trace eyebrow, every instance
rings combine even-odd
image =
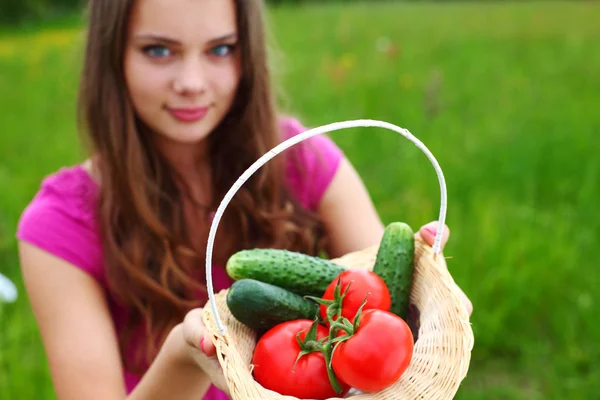
[[[177,40],[167,37],[158,35],[150,34],[137,35],[135,39],[142,40],[148,40],[161,42],[176,45],[181,44]],[[214,44],[220,42],[236,39],[238,34],[234,33],[231,33],[226,35],[225,35],[209,40],[207,44]]]

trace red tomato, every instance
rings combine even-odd
[[[336,393],[331,384],[328,376],[325,359],[322,353],[318,351],[303,356],[295,363],[301,349],[296,337],[298,333],[302,332],[300,336],[303,341],[313,322],[309,320],[295,320],[282,323],[270,329],[260,338],[255,348],[252,362],[254,366],[254,376],[257,382],[267,389],[273,390],[283,395],[294,396],[301,399],[324,399],[341,396],[348,392],[349,387],[340,381],[343,390],[341,394]],[[328,330],[320,324],[317,330],[317,340],[328,336]]]
[[[339,379],[354,388],[367,392],[375,392],[385,389],[398,380],[408,367],[412,358],[414,344],[411,331],[407,323],[398,316],[386,311],[371,309],[361,314],[359,327],[352,337],[340,343],[333,353],[332,362],[333,369]]]
[[[323,298],[327,300],[334,300],[334,293],[339,280],[341,280],[340,294],[343,294],[350,283],[348,291],[342,301],[342,316],[352,322],[358,310],[365,299],[368,299],[362,310],[377,309],[389,311],[391,306],[391,300],[389,290],[383,279],[373,272],[368,270],[354,269],[350,269],[343,272],[331,282],[325,292]],[[327,313],[327,306],[320,304],[320,312],[324,321],[327,321],[326,317]]]

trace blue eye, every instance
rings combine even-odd
[[[149,45],[151,46],[147,46],[143,49],[146,54],[153,58],[162,58],[170,56],[171,54],[170,50],[165,46],[161,45]]]
[[[213,47],[210,51],[211,53],[215,55],[220,57],[224,57],[232,53],[235,46],[230,44],[223,44]]]

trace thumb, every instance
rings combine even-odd
[[[437,221],[433,221],[421,227],[419,231],[419,234],[428,245],[433,246],[435,238],[437,234],[437,230],[439,222]],[[441,249],[445,249],[444,248],[449,238],[450,232],[448,227],[444,224],[441,245]]]
[[[203,308],[198,308],[188,312],[185,317],[183,323],[183,333],[185,342],[190,346],[190,355],[195,362],[204,372],[215,386],[228,394],[228,386],[225,380],[221,366],[216,356],[216,350],[211,333],[205,326],[202,317]]]
[[[200,341],[200,347],[199,347],[202,352],[209,357],[214,357],[216,354],[216,348],[211,338],[211,336],[209,332],[205,329],[204,334]]]
[[[183,323],[183,332],[185,340],[189,345],[198,349],[208,357],[214,357],[216,353],[216,349],[212,341],[211,335],[204,325],[202,318],[202,308],[197,308],[188,312],[185,317]]]

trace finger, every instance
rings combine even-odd
[[[437,231],[438,221],[433,221],[421,227],[419,231],[419,234],[428,245],[433,246],[435,238]],[[444,230],[442,236],[441,245],[441,249],[443,249],[449,239],[450,233],[448,226],[444,224]]]
[[[184,319],[184,335],[188,343],[202,351],[203,353],[209,357],[215,357],[216,353],[216,349],[212,341],[210,332],[205,328],[202,318],[202,309],[198,308],[187,313]]]
[[[190,311],[186,314],[183,323],[183,331],[184,337],[188,345],[195,347],[204,352],[204,344],[205,340],[208,336],[206,335],[207,331],[202,320],[202,308],[198,308]]]
[[[216,353],[216,348],[211,338],[211,336],[207,329],[205,330],[203,338],[201,340],[201,345],[200,349],[209,357],[215,357]]]

